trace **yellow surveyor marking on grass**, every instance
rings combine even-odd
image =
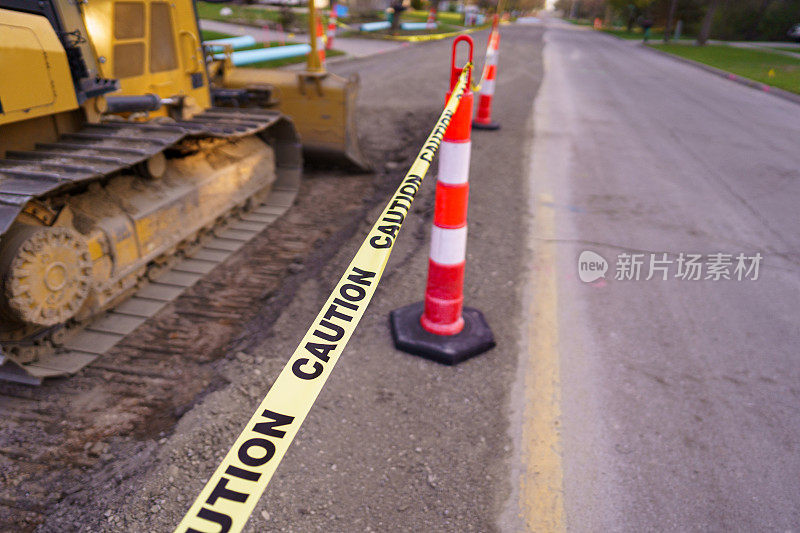
[[[453,92],[437,122],[407,174],[374,225],[327,301],[253,416],[176,529],[180,533],[240,532],[244,526],[325,383],[361,318],[376,289],[388,260],[398,233],[437,150],[467,85],[467,74],[473,66],[467,63]]]

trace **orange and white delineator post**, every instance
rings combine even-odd
[[[432,5],[429,11],[428,17],[426,23],[428,29],[434,29],[436,26],[437,11],[435,6]]]
[[[500,128],[499,124],[492,122],[491,117],[491,110],[495,87],[499,49],[500,34],[499,33],[499,20],[498,15],[494,15],[493,24],[488,43],[484,68],[484,74],[482,78],[478,102],[478,108],[477,115],[473,123],[474,129],[495,130]]]
[[[321,20],[317,20],[316,33],[316,44],[317,52],[319,56],[320,63],[323,68],[325,67],[326,53],[325,54],[326,47],[325,42],[326,38],[323,26]]]
[[[330,9],[329,17],[328,19],[327,34],[326,32],[327,39],[325,47],[328,51],[332,48],[336,32],[337,22],[337,16],[335,6],[332,2]]]
[[[463,300],[463,283],[465,266],[467,231],[467,214],[471,144],[471,121],[473,106],[473,92],[468,87],[445,133],[439,151],[439,162],[434,215],[431,237],[428,278],[426,291],[424,312],[421,318],[423,329],[438,335],[452,335],[462,331],[464,323],[461,313]],[[453,62],[451,70],[451,91],[446,94],[448,99],[461,71]],[[468,85],[472,82],[471,74],[468,79]]]
[[[425,297],[424,301],[393,311],[391,315],[392,330],[397,348],[446,364],[455,364],[494,347],[493,335],[480,311],[463,307],[463,296],[467,235],[467,215],[471,145],[471,120],[473,108],[473,94],[470,88],[471,78],[470,72],[467,88],[445,132],[439,150],[439,167]],[[445,100],[449,98],[463,69],[455,66],[455,57],[458,44],[463,41],[469,43],[469,57],[472,64],[473,41],[469,36],[463,35],[454,40],[452,55],[450,89]]]

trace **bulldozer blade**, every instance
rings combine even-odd
[[[359,148],[355,117],[356,98],[360,81],[356,74],[346,79],[326,71],[321,73],[251,68],[226,68],[223,77],[223,87],[232,89],[269,90],[280,111],[292,119],[300,135],[304,154],[311,163],[321,158],[330,161],[341,162],[362,171],[370,171],[372,167]]]

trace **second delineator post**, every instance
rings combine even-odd
[[[334,3],[331,3],[330,8],[327,30],[326,36],[327,38],[325,46],[326,50],[332,49],[335,36],[336,35],[337,19],[336,7]]]
[[[499,124],[492,121],[491,114],[496,81],[499,52],[499,43],[500,39],[499,28],[499,20],[498,15],[494,15],[493,24],[488,43],[486,57],[486,68],[485,79],[482,80],[480,90],[477,116],[473,122],[473,129],[494,130],[501,128]]]

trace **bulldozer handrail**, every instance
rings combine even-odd
[[[185,70],[185,74],[190,74],[200,72],[202,71],[202,67],[201,58],[198,57],[198,49],[200,49],[200,42],[198,36],[192,32],[187,30],[180,30],[180,37],[189,36],[192,42],[192,51],[193,53],[191,57],[194,63],[194,68]]]

